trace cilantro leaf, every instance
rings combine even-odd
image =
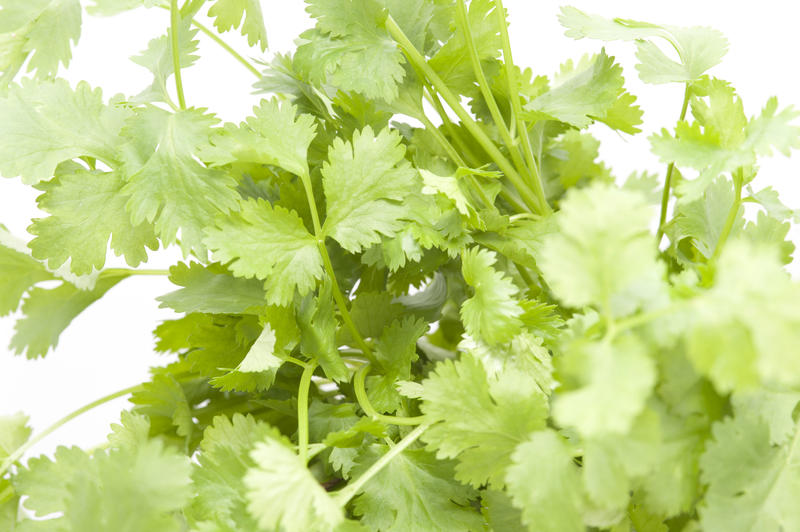
[[[675,26],[659,25],[620,18],[608,19],[595,15],[587,14],[573,7],[562,7],[559,21],[567,30],[565,34],[575,39],[588,38],[610,41],[619,40],[631,41],[635,40],[637,44],[637,57],[640,62],[637,67],[641,79],[647,83],[689,82],[697,79],[709,69],[718,64],[727,51],[728,43],[724,36],[718,31],[703,27],[684,28]],[[680,63],[671,59],[652,41],[656,36],[664,39],[679,52]]]
[[[247,491],[248,509],[257,520],[260,527],[264,529],[276,529],[281,528],[289,532],[300,532],[332,530],[344,520],[342,509],[324,490],[284,440],[270,436],[255,444],[249,456],[256,464],[246,472],[244,480]]]
[[[121,192],[130,196],[127,205],[133,223],[152,222],[165,245],[176,242],[180,230],[180,245],[185,255],[192,251],[205,258],[206,250],[202,240],[204,227],[210,226],[218,213],[226,213],[238,208],[235,181],[226,174],[207,168],[195,159],[198,149],[207,144],[211,126],[218,120],[195,109],[171,113],[149,106],[138,111],[133,120],[126,125],[124,133],[129,140],[125,154],[125,170],[129,177]]]
[[[226,263],[233,274],[240,277],[252,277],[268,281],[265,285],[268,304],[285,305],[292,301],[296,289],[302,297],[314,288],[317,280],[322,278],[322,258],[315,238],[309,233],[296,213],[259,199],[242,202],[239,213],[218,220],[216,227],[208,228],[205,242],[213,252],[215,258]]]
[[[1,244],[0,245],[0,316],[13,312],[18,308],[23,295],[36,283],[53,279],[53,277],[43,265],[26,254]]]
[[[266,296],[261,283],[256,280],[237,278],[230,275],[226,269],[217,264],[205,266],[195,263],[180,263],[170,268],[170,280],[183,288],[157,298],[161,303],[160,307],[171,308],[178,312],[227,313],[231,314],[255,312],[266,305]]]
[[[22,306],[23,317],[17,321],[14,335],[11,340],[10,348],[17,354],[24,354],[29,358],[44,357],[50,349],[57,346],[60,335],[73,320],[90,305],[102,297],[108,290],[127,277],[127,273],[104,276],[98,280],[94,288],[90,290],[82,290],[69,283],[64,282],[56,288],[48,289],[38,287],[31,289]]]
[[[323,184],[327,205],[327,215],[322,232],[336,240],[345,250],[357,252],[370,245],[380,242],[380,235],[393,236],[401,227],[400,219],[407,215],[408,209],[402,202],[417,187],[416,172],[404,158],[405,149],[397,132],[384,129],[377,134],[368,126],[359,132],[354,133],[352,143],[336,138],[328,153],[328,161],[322,166]]]
[[[222,33],[240,27],[241,35],[247,36],[249,46],[259,45],[263,52],[268,47],[267,36],[259,0],[216,0],[207,14],[214,19],[214,24]]]
[[[706,529],[722,529],[734,531],[755,530],[789,530],[800,525],[800,516],[793,502],[797,497],[800,484],[800,476],[796,446],[792,443],[782,446],[770,445],[768,428],[764,422],[748,416],[736,416],[715,424],[713,431],[714,437],[701,458],[702,478],[709,488],[700,511],[700,523]]]
[[[93,89],[85,82],[78,83],[74,90],[62,79],[39,82],[24,79],[21,84],[11,86],[7,95],[0,95],[0,115],[4,117],[0,125],[0,172],[6,177],[20,176],[25,184],[31,184],[50,179],[54,174],[57,165],[63,161],[83,156],[95,157],[113,167],[118,161],[118,147],[121,142],[119,134],[124,121],[131,113],[121,104],[113,102],[109,105],[104,104],[100,89]]]
[[[301,332],[300,348],[303,353],[312,358],[317,360],[328,378],[337,381],[344,381],[349,379],[350,375],[339,354],[336,341],[336,329],[338,324],[334,312],[333,290],[332,281],[325,277],[316,298],[312,298],[310,294],[300,301],[297,310],[297,322]]]
[[[353,501],[354,514],[362,517],[362,522],[372,529],[384,531],[431,530],[453,530],[476,531],[483,530],[482,518],[468,503],[476,495],[473,490],[456,482],[453,478],[453,468],[450,462],[437,460],[434,455],[421,449],[404,451],[364,485],[360,494]],[[360,454],[352,473],[356,478],[389,449],[382,445],[372,445]]]
[[[655,365],[640,342],[631,338],[624,338],[613,344],[597,343],[581,346],[580,351],[567,351],[561,360],[563,376],[577,379],[582,386],[556,394],[553,406],[553,417],[562,425],[576,428],[581,435],[588,437],[607,434],[626,434],[634,419],[642,410],[652,390],[656,377]]]
[[[37,0],[26,2],[4,0],[0,5],[4,17],[0,27],[0,88],[9,83],[29,57],[27,71],[34,72],[37,79],[47,79],[55,76],[60,64],[66,67],[71,60],[71,45],[77,43],[81,32],[81,8],[79,0]]]
[[[457,458],[456,479],[478,487],[487,482],[498,487],[502,486],[505,469],[511,462],[510,456],[514,449],[531,431],[543,428],[547,414],[547,398],[537,387],[517,387],[511,385],[527,380],[517,370],[506,368],[496,375],[488,374],[481,361],[466,353],[455,363],[449,360],[438,364],[435,370],[423,383],[421,411],[432,421],[441,421],[428,429],[422,437],[431,450],[436,450],[438,459]]]
[[[214,146],[203,154],[203,159],[216,165],[229,163],[237,160],[279,166],[299,176],[309,175],[307,155],[308,149],[316,134],[314,118],[306,114],[297,115],[297,108],[276,99],[264,100],[252,110],[254,115],[237,127],[227,123],[224,129],[215,133],[210,140]]]
[[[580,128],[586,128],[594,119],[608,122],[629,133],[635,133],[639,131],[635,126],[641,123],[641,110],[632,105],[635,98],[625,92],[623,86],[622,68],[614,62],[614,58],[607,55],[604,50],[592,57],[586,56],[575,65],[570,61],[561,66],[556,85],[524,105],[530,119],[555,119]]]
[[[662,267],[656,260],[654,242],[647,229],[652,212],[638,193],[599,185],[593,185],[587,188],[570,190],[557,215],[558,232],[546,236],[537,263],[556,296],[566,305],[576,307],[595,305],[611,315],[620,316],[630,313],[644,303],[653,301],[663,290]]]
[[[307,10],[317,21],[317,29],[302,34],[309,42],[298,47],[296,59],[307,66],[311,79],[317,82],[328,81],[348,91],[356,91],[370,98],[380,98],[391,103],[398,95],[398,85],[404,78],[403,55],[385,30],[386,11],[378,0],[309,0]]]
[[[56,269],[69,259],[71,271],[77,274],[89,274],[94,269],[102,269],[106,260],[106,250],[111,236],[111,249],[119,255],[124,255],[127,263],[134,267],[147,260],[146,247],[155,250],[159,247],[152,225],[146,222],[134,225],[125,209],[125,205],[129,198],[120,192],[125,184],[124,176],[117,172],[105,172],[78,169],[65,173],[59,173],[55,179],[39,186],[45,193],[37,199],[39,207],[52,215],[46,218],[36,219],[28,231],[37,236],[28,244],[35,258],[48,261],[50,269]]]
[[[509,340],[521,330],[521,321],[522,309],[514,298],[518,290],[511,280],[492,267],[496,261],[496,253],[475,247],[468,250],[462,255],[462,271],[465,280],[474,290],[474,295],[462,304],[461,316],[468,334],[492,344],[501,343]]]
[[[0,462],[4,461],[30,438],[32,430],[28,425],[29,417],[20,412],[12,415],[0,416]]]
[[[177,513],[191,497],[190,466],[188,458],[164,447],[159,440],[151,440],[133,449],[116,449],[90,457],[78,448],[67,449],[62,447],[57,450],[54,462],[47,458],[40,458],[29,461],[28,468],[19,473],[18,490],[28,496],[25,504],[40,516],[56,512],[63,512],[63,516],[46,521],[50,529],[68,532],[91,530],[162,530],[166,532],[178,531],[182,529]]]
[[[555,532],[580,532],[585,530],[582,518],[586,503],[579,470],[573,461],[570,448],[558,434],[548,429],[534,433],[516,448],[512,458],[513,462],[506,475],[507,488],[514,505],[522,510],[523,520],[530,531]]]

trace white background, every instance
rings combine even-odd
[[[14,316],[0,318],[0,415],[23,411],[29,415],[35,431],[41,430],[67,413],[102,396],[146,380],[150,365],[166,363],[169,359],[154,353],[151,331],[162,320],[172,317],[171,311],[159,309],[155,297],[172,289],[166,278],[138,277],[124,281],[81,315],[61,336],[57,349],[42,360],[28,361],[4,349],[13,334]],[[723,63],[710,72],[736,85],[748,115],[756,114],[769,96],[778,95],[781,106],[791,104],[800,107],[800,76],[798,68],[800,4],[778,0],[754,2],[691,1],[647,2],[628,0],[575,0],[571,4],[587,12],[666,24],[711,26],[724,32],[731,44]],[[126,59],[144,49],[150,39],[162,34],[170,21],[168,12],[158,9],[139,9],[110,18],[84,17],[82,35],[69,69],[61,74],[73,84],[82,79],[102,88],[106,97],[116,93],[135,94],[150,83],[149,72]],[[681,85],[644,85],[636,78],[632,43],[609,43],[605,48],[623,64],[628,87],[645,111],[643,133],[633,137],[615,135],[601,125],[591,130],[603,141],[601,157],[621,179],[637,168],[663,173],[663,168],[648,151],[647,135],[664,127],[673,127],[679,113],[683,89]],[[564,60],[600,50],[601,42],[566,38],[556,19],[560,1],[506,0],[515,62],[540,74],[552,74]],[[225,121],[242,121],[260,97],[250,94],[254,76],[207,38],[200,33],[200,61],[183,73],[187,105],[209,108]],[[273,52],[292,51],[295,36],[311,25],[300,0],[273,0],[262,2],[271,49],[265,54],[247,47],[245,40],[232,31],[223,35],[224,39],[248,57],[268,60]],[[36,446],[31,453],[50,452],[60,444],[90,447],[102,441],[127,401],[119,399],[74,420]],[[36,191],[14,179],[0,179],[0,221],[19,237],[30,240],[25,228],[41,213],[35,208]],[[763,162],[757,184],[773,184],[789,207],[800,208],[800,156],[789,159],[780,156]],[[171,249],[154,254],[148,267],[163,268],[179,260],[179,253]],[[110,254],[110,266],[125,266]],[[798,231],[793,230],[794,241],[798,243]]]

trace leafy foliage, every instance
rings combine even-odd
[[[267,94],[239,124],[221,123],[208,109],[186,107],[180,71],[198,63],[197,16],[203,6],[218,32],[238,30],[257,53],[268,47],[261,1],[247,0],[171,3],[154,0],[94,0],[87,12],[109,16],[143,6],[170,9],[170,28],[132,60],[153,74],[147,87],[105,100],[99,89],[54,77],[80,34],[81,7],[76,0],[0,0],[0,173],[37,188],[42,215],[29,225],[29,243],[0,228],[0,314],[17,318],[11,349],[30,358],[46,356],[72,321],[130,275],[165,275],[175,288],[156,300],[178,315],[156,326],[154,348],[169,359],[142,384],[96,401],[96,405],[128,393],[130,405],[103,445],[91,451],[62,447],[51,457],[25,458],[35,438],[23,412],[0,417],[0,530],[38,531],[345,532],[368,531],[533,531],[800,530],[797,409],[800,402],[800,286],[785,272],[795,247],[787,238],[800,216],[769,186],[755,187],[760,159],[800,147],[798,112],[771,99],[752,117],[732,85],[710,74],[728,50],[720,32],[591,15],[566,6],[559,17],[569,37],[635,43],[639,77],[647,83],[681,83],[685,88],[682,119],[650,137],[651,150],[668,167],[665,181],[651,171],[636,172],[621,185],[590,127],[598,121],[626,136],[639,133],[643,112],[626,88],[621,66],[603,50],[563,64],[550,78],[512,64],[503,2],[488,0],[306,0],[315,26],[301,34],[296,51],[267,62],[254,87]],[[184,258],[167,270],[144,269],[155,253],[176,244]],[[113,268],[109,249],[130,267]],[[261,71],[237,54],[253,74]]]

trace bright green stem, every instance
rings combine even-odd
[[[458,22],[464,34],[467,47],[474,73],[478,82],[479,88],[488,107],[493,120],[497,126],[501,136],[517,168],[524,168],[524,164],[518,152],[515,148],[514,143],[501,112],[500,111],[482,68],[470,25],[466,4],[465,0],[457,0],[457,12]]]
[[[170,0],[171,31],[171,43],[173,64],[175,81],[179,107],[182,111],[186,109],[186,105],[182,81],[180,61],[179,36],[180,15],[177,3],[177,0]]]
[[[403,438],[385,454],[374,463],[358,478],[351,482],[344,488],[333,495],[334,499],[343,507],[355,496],[364,485],[382,469],[395,457],[400,454],[422,435],[431,424],[428,423],[420,425],[410,432]]]
[[[128,274],[126,275],[157,276],[169,276],[169,270],[159,269],[144,269],[140,270],[121,268],[109,268],[101,271],[99,275],[102,277],[123,275]]]
[[[496,11],[498,18],[503,50],[503,58],[505,66],[506,78],[509,91],[512,113],[517,126],[518,134],[521,140],[524,154],[530,174],[534,191],[541,199],[549,212],[550,207],[547,203],[537,161],[534,156],[527,125],[524,121],[522,115],[522,110],[519,97],[519,82],[513,60],[504,6],[501,0],[496,0]]]
[[[308,402],[311,379],[314,372],[317,366],[315,363],[310,363],[305,367],[300,380],[298,392],[298,411],[297,415],[298,425],[298,454],[303,464],[307,463],[308,455],[309,432],[308,411]]]
[[[261,72],[253,65],[224,41],[214,32],[194,19],[191,20],[192,24],[199,30],[215,42],[258,78],[261,79]]]
[[[428,64],[422,54],[417,50],[390,15],[386,22],[387,29],[404,51],[410,62],[427,77],[437,91],[456,114],[470,133],[488,154],[513,184],[528,207],[539,212],[544,212],[541,202],[530,189],[511,163],[507,160],[486,134],[463,107],[456,96],[450,90],[444,82]]]
[[[657,242],[660,242],[663,236],[666,223],[667,210],[671,192],[671,183],[674,170],[674,162],[670,162],[667,168],[664,187],[662,195],[659,223],[657,233]],[[685,91],[679,121],[684,121],[688,107],[690,92],[690,84],[687,82],[685,86]]]
[[[426,416],[402,417],[404,416],[393,416],[381,414],[373,407],[367,395],[365,387],[365,380],[370,368],[370,364],[365,364],[356,374],[353,381],[354,389],[358,403],[367,416],[388,424],[401,425],[418,425],[425,422]]]
[[[710,261],[713,262],[717,260],[730,234],[738,216],[742,203],[742,192],[743,182],[741,169],[734,173],[733,177],[735,189],[735,199],[729,211],[722,231],[718,240]]]
[[[332,283],[333,296],[346,327],[349,329],[354,340],[365,356],[371,359],[373,358],[372,351],[359,332],[351,316],[344,297],[338,284],[330,257],[325,244],[325,238],[322,229],[310,179],[310,177],[307,173],[300,176],[304,187],[312,219],[315,236],[317,239],[317,245],[323,260],[324,267]]]
[[[120,397],[133,393],[141,389],[141,385],[135,385],[103,397],[84,406],[72,412],[54,423],[37,435],[29,440],[23,445],[14,451],[0,466],[0,477],[5,474],[9,467],[21,458],[24,454],[29,449],[50,434],[73,419],[95,408]]]

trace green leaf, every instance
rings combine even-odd
[[[261,283],[256,280],[233,277],[226,269],[217,264],[206,266],[195,263],[180,263],[170,268],[170,281],[182,288],[157,298],[161,303],[160,307],[186,313],[195,312],[228,314],[257,313],[266,305],[266,295]]]
[[[777,98],[769,98],[761,114],[750,119],[741,134],[729,129],[718,130],[716,126],[720,120],[700,121],[710,118],[706,116],[690,124],[684,121],[677,123],[674,137],[664,128],[660,135],[655,134],[650,137],[652,151],[665,162],[674,162],[677,166],[697,169],[701,172],[697,179],[682,181],[678,187],[678,193],[688,199],[698,198],[713,179],[721,173],[733,171],[740,167],[755,165],[758,156],[770,156],[774,149],[788,156],[792,149],[800,147],[800,126],[792,124],[800,113],[789,107],[777,112]],[[711,99],[707,114],[728,116],[730,101]],[[733,126],[723,121],[721,127],[728,128]],[[716,109],[715,104],[723,106],[722,110]]]
[[[142,389],[132,394],[130,402],[135,405],[134,412],[146,416],[150,423],[151,429],[151,434],[157,434],[173,432],[179,436],[187,439],[191,437],[194,430],[194,423],[190,406],[185,392],[182,386],[171,374],[164,372],[155,375],[151,381],[142,384]]]
[[[36,283],[53,279],[53,277],[43,265],[26,254],[6,246],[0,243],[0,316],[16,311],[24,293],[31,289]],[[0,239],[3,235],[3,230],[0,226]]]
[[[125,155],[125,170],[129,175],[128,182],[121,192],[130,196],[127,206],[134,224],[153,221],[157,233],[166,246],[178,240],[185,255],[193,252],[204,258],[207,251],[202,241],[204,228],[212,225],[215,216],[220,213],[227,213],[238,208],[235,181],[226,174],[207,168],[195,159],[199,150],[207,144],[211,128],[217,121],[214,117],[194,109],[171,113],[149,105],[138,111],[134,119],[126,125],[124,132],[129,141]]]
[[[323,228],[324,233],[337,241],[347,251],[356,252],[379,242],[381,235],[392,237],[402,226],[401,219],[408,215],[408,209],[403,202],[416,186],[416,172],[404,158],[405,150],[398,132],[385,129],[377,134],[368,126],[359,132],[355,132],[351,143],[336,138],[328,153],[328,160],[322,167],[323,185],[327,202],[327,215]]]
[[[77,43],[81,32],[81,8],[79,0],[37,0],[21,2],[14,0],[3,0],[0,4],[3,20],[0,25],[0,88],[11,81],[28,58],[27,72],[35,72],[36,79],[45,79],[55,77],[60,65],[68,66],[71,58],[71,45]]]
[[[554,293],[565,305],[578,308],[592,304],[612,316],[625,316],[643,305],[657,301],[663,290],[663,266],[656,261],[656,250],[654,240],[647,229],[651,216],[651,209],[640,194],[603,185],[593,185],[587,188],[570,190],[557,215],[558,232],[546,236],[537,262]]]
[[[483,340],[490,344],[502,343],[509,340],[521,330],[521,321],[522,309],[514,297],[519,291],[510,279],[492,267],[496,261],[496,253],[475,247],[464,252],[462,256],[462,272],[465,280],[474,290],[474,295],[463,303],[461,309],[461,317],[467,332],[472,336]]]
[[[547,414],[547,398],[537,387],[524,385],[528,380],[527,376],[510,367],[505,368],[495,375],[489,374],[480,361],[472,355],[464,354],[457,363],[450,360],[438,364],[434,372],[423,382],[421,411],[432,421],[441,421],[427,430],[422,437],[431,450],[436,450],[438,459],[457,458],[456,479],[478,487],[487,482],[499,488],[503,483],[505,469],[511,462],[510,456],[514,449],[530,432],[544,427]]]
[[[111,16],[140,7],[146,7],[148,8],[162,5],[162,0],[93,0],[93,4],[87,6],[87,10],[90,14],[98,16]]]
[[[769,428],[763,421],[747,416],[738,415],[714,425],[713,437],[701,459],[702,479],[709,487],[700,510],[700,522],[705,530],[728,530],[732,532],[757,530],[768,532],[794,529],[800,527],[800,513],[795,502],[800,494],[800,458],[796,444],[798,439],[796,426],[794,437],[787,444],[780,446],[771,445]]]
[[[362,517],[362,522],[372,530],[398,532],[411,530],[444,531],[450,530],[477,531],[483,530],[482,518],[469,503],[476,494],[472,489],[453,480],[453,468],[451,462],[437,460],[434,455],[421,449],[405,451],[393,459],[365,484],[353,503],[354,515]],[[372,445],[360,454],[352,474],[356,479],[371,465],[390,449],[383,445]]]
[[[394,412],[401,405],[401,397],[395,386],[398,381],[403,381],[411,379],[411,364],[419,358],[416,351],[416,342],[428,329],[428,324],[424,321],[408,316],[401,320],[395,321],[383,331],[381,337],[376,341],[374,354],[376,359],[378,376],[369,377],[367,381],[367,389],[370,400],[375,408],[381,412]]]
[[[561,426],[574,427],[581,435],[589,437],[607,434],[626,434],[635,417],[642,411],[656,381],[655,363],[648,357],[645,345],[633,337],[624,337],[611,344],[606,342],[588,344],[564,353],[560,363],[562,367],[562,379],[568,377],[577,380],[581,386],[557,394],[553,406],[553,416]]]
[[[29,244],[34,257],[47,261],[50,268],[56,269],[70,259],[70,270],[79,275],[102,269],[106,261],[106,251],[111,237],[111,249],[118,255],[123,255],[130,266],[134,267],[147,260],[146,248],[158,250],[158,243],[151,224],[144,222],[134,225],[124,207],[129,197],[121,192],[125,184],[124,176],[117,172],[89,171],[78,169],[64,173],[59,173],[55,179],[38,187],[46,192],[37,199],[39,208],[49,213],[50,217],[35,219],[28,231],[36,236]]]
[[[522,510],[523,521],[531,532],[581,532],[585,530],[582,517],[586,504],[578,466],[574,463],[571,450],[561,437],[552,430],[548,429],[533,434],[513,452],[513,463],[509,468],[506,476],[507,488],[515,506]]]
[[[249,415],[235,414],[230,418],[223,415],[215,417],[212,424],[205,430],[198,459],[199,466],[194,468],[192,474],[193,484],[197,491],[191,508],[197,519],[211,519],[229,524],[231,530],[254,530],[258,527],[256,521],[247,510],[247,488],[243,482],[248,469],[256,467],[256,463],[249,454],[257,443],[269,437],[280,438],[277,430]]]
[[[94,157],[113,167],[118,163],[120,139],[119,133],[125,119],[131,113],[121,104],[113,102],[109,105],[104,104],[100,89],[91,89],[87,83],[81,81],[73,91],[65,80],[59,79],[49,82],[37,82],[24,79],[20,85],[12,85],[7,95],[0,96],[0,116],[4,117],[0,124],[0,172],[6,177],[20,176],[25,184],[31,184],[50,179],[54,174],[57,165],[63,161],[83,156]]]
[[[322,258],[315,238],[309,233],[296,213],[279,206],[273,206],[262,199],[241,202],[239,213],[217,220],[217,225],[207,230],[206,244],[213,252],[215,258],[226,263],[233,274],[239,277],[255,278],[266,281],[265,287],[269,304],[286,305],[292,301],[296,289],[302,297],[314,288],[317,280],[323,278]]]
[[[265,51],[268,45],[260,1],[256,0],[216,0],[207,14],[214,19],[214,26],[221,32],[225,32],[235,28],[240,28],[242,35],[246,36],[251,47],[259,43],[261,51]]]
[[[39,517],[56,512],[63,512],[63,516],[47,521],[48,529],[69,532],[96,530],[157,530],[167,532],[180,531],[182,527],[176,514],[191,497],[189,458],[167,449],[158,441],[151,440],[134,449],[121,449],[89,456],[77,448],[68,449],[61,447],[57,450],[54,462],[47,458],[31,459],[27,468],[20,473],[17,483],[18,490],[27,496],[26,506],[36,512]]]
[[[321,532],[333,529],[344,520],[342,509],[323,489],[294,452],[283,441],[271,436],[256,444],[249,457],[257,464],[247,471],[244,480],[247,491],[248,509],[262,529],[273,530],[281,529],[287,532]]]
[[[299,46],[295,57],[312,80],[318,83],[328,82],[346,91],[358,92],[369,98],[379,98],[391,103],[398,95],[398,85],[405,76],[403,55],[384,28],[386,12],[378,0],[309,0],[307,10],[317,21],[317,29],[300,34],[307,42]]]
[[[27,424],[29,419],[25,414],[19,412],[12,415],[0,416],[0,463],[6,460],[11,454],[28,441],[30,437],[32,430]]]
[[[706,71],[719,63],[727,51],[728,43],[724,36],[718,31],[703,27],[684,28],[617,18],[611,19],[585,13],[573,7],[562,7],[559,21],[567,30],[565,34],[575,39],[588,38],[609,41],[621,40],[637,42],[637,57],[640,62],[637,67],[641,79],[647,83],[690,82],[699,78]],[[679,52],[680,63],[670,59],[652,40],[657,37],[664,39]]]
[[[333,288],[331,279],[325,278],[320,288],[318,296],[314,298],[309,294],[299,303],[297,311],[297,322],[301,332],[300,348],[303,353],[318,362],[329,379],[339,382],[349,380],[350,374],[339,354],[336,341],[336,331],[338,324],[334,313]]]
[[[641,110],[632,105],[635,98],[625,92],[623,86],[624,80],[621,67],[614,63],[614,58],[602,52],[593,56],[584,56],[575,66],[571,60],[562,65],[554,87],[535,98],[524,106],[530,120],[552,119],[567,123],[578,128],[585,128],[595,120],[607,121],[632,134],[639,131],[635,126],[641,123]]]
[[[65,282],[55,288],[47,289],[38,287],[31,289],[22,306],[23,317],[17,321],[14,335],[11,340],[10,347],[17,354],[24,354],[29,358],[44,357],[50,349],[57,346],[60,335],[73,320],[90,305],[99,299],[117,283],[126,278],[128,274],[102,276],[92,290],[82,290],[69,283]]]
[[[211,139],[213,147],[203,154],[203,159],[215,165],[227,164],[236,161],[275,165],[279,166],[299,176],[309,175],[308,162],[308,149],[316,134],[315,118],[306,114],[297,115],[297,108],[277,99],[261,100],[260,105],[253,108],[253,116],[249,117],[237,127],[228,123],[223,130],[217,131]]]

